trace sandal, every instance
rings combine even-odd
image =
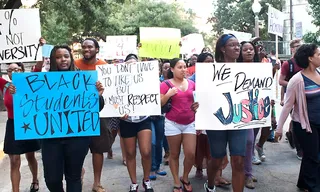
[[[109,159],[113,159],[113,152],[114,151],[110,150],[107,155],[108,160]]]
[[[175,190],[178,190],[180,192],[182,191],[182,187],[180,185],[179,187],[175,186],[173,188],[173,192],[175,192]]]
[[[215,186],[218,187],[224,187],[232,184],[231,183],[231,182],[221,177],[215,180]]]
[[[106,192],[106,190],[100,185],[98,186],[97,187],[92,189],[92,192]]]
[[[31,192],[35,192],[39,191],[39,182],[37,181],[32,183],[31,182],[30,191]]]
[[[189,182],[185,182],[182,178],[181,176],[180,181],[183,185],[183,188],[184,192],[192,192],[192,187],[190,181]],[[187,187],[191,186],[191,190],[187,190],[186,185]]]

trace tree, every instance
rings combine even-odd
[[[311,10],[310,12],[314,19],[312,22],[315,25],[319,27],[320,25],[320,6],[319,1],[315,0],[309,0],[308,3],[309,3],[309,7]],[[318,45],[320,45],[320,41],[319,37],[320,35],[320,30],[314,33],[310,32],[309,32],[303,36],[303,40],[307,43],[314,43]]]
[[[303,36],[303,41],[306,43],[314,43],[318,45],[319,47],[320,43],[319,35],[320,33],[318,32],[314,33],[310,32],[309,32]]]
[[[238,1],[230,0],[217,0],[217,8],[214,13],[215,19],[213,26],[214,30],[218,32],[219,35],[222,34],[224,28],[225,29],[239,31],[254,34],[255,23],[254,18],[255,17],[251,7],[252,7],[253,0],[236,0]],[[262,24],[261,22],[262,27],[260,27],[260,37],[265,40],[270,40],[271,36],[267,32],[267,27],[268,17],[267,13],[268,11],[268,4],[279,10],[282,10],[282,3],[279,3],[279,0],[260,0],[260,5],[261,3],[262,8],[259,15],[260,21],[262,18]]]
[[[84,38],[89,36],[105,40],[106,35],[139,35],[139,27],[165,27],[180,28],[183,36],[197,31],[192,22],[193,17],[193,13],[186,13],[182,8],[175,4],[169,4],[162,2],[154,2],[150,0],[142,0],[138,1],[130,0],[96,0],[92,1],[84,0],[42,0],[36,5],[40,8],[41,14],[42,33],[49,43],[55,44],[68,43],[79,41]]]

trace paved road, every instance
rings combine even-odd
[[[256,185],[256,189],[252,190],[245,189],[245,191],[260,192],[293,192],[298,191],[295,185],[297,179],[300,162],[296,157],[294,151],[290,149],[287,143],[284,141],[280,143],[267,143],[265,146],[265,152],[267,156],[266,162],[261,165],[255,166],[253,168],[253,172],[259,181]],[[121,163],[121,155],[118,137],[113,149],[115,154],[113,161],[106,158],[103,169],[102,184],[110,192],[127,192],[130,182],[126,168]],[[6,155],[0,162],[0,173],[1,177],[0,182],[0,192],[9,192],[11,188],[9,168],[9,160]],[[172,191],[172,177],[169,171],[169,167],[164,168],[169,172],[168,176],[158,178],[158,179],[152,183],[156,192],[168,192]],[[87,192],[91,191],[93,180],[91,158],[91,154],[88,154],[85,163],[86,174],[84,181],[84,187],[83,191]],[[21,192],[27,192],[30,185],[31,174],[28,168],[27,162],[23,156],[21,168],[22,177],[21,182]],[[191,175],[191,180],[195,192],[202,192],[205,180],[194,179],[195,169],[193,169]],[[37,152],[37,157],[39,165],[40,192],[44,192],[48,191],[45,186],[42,169],[41,154]],[[0,137],[2,140],[4,133],[4,126],[6,114],[0,111]],[[140,156],[137,159],[137,172],[138,180],[142,180],[142,169],[140,161]],[[231,179],[231,170],[229,165],[223,173],[224,177]],[[232,191],[231,187],[223,189],[218,188],[217,192]],[[182,161],[183,157],[181,154],[180,163],[180,174],[182,169]],[[140,184],[140,192],[142,188]]]

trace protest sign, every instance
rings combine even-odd
[[[130,116],[161,115],[160,91],[159,70],[158,61],[149,61],[147,62],[140,62],[127,64],[123,63],[115,65],[111,64],[101,65],[97,65],[96,68],[98,72],[98,78],[105,88],[104,94],[103,94],[105,101],[105,105],[100,114],[101,117],[121,117],[127,114]]]
[[[45,44],[42,46],[42,56],[44,57],[48,57],[49,59],[52,49],[55,47],[53,45]]]
[[[139,56],[142,57],[159,58],[170,59],[179,57],[180,51],[181,32],[180,29],[168,28],[164,28],[150,27],[152,28],[145,27],[141,27],[140,30],[140,42],[142,46],[139,49]]]
[[[107,43],[103,41],[99,41],[99,52],[97,54],[97,58],[101,59],[104,60],[102,59],[107,59]]]
[[[296,38],[302,38],[303,37],[303,33],[302,22],[296,22],[295,26],[296,34]]]
[[[224,34],[231,34],[235,35],[239,42],[245,41],[249,41],[252,37],[252,34],[243,32],[235,31],[231,30],[223,29]]]
[[[198,34],[194,33],[195,34],[190,34],[186,36],[182,37],[181,42],[182,46],[181,47],[181,54],[187,54],[187,57],[189,57],[194,54],[200,54],[202,50],[205,46],[202,34]]]
[[[13,83],[16,87],[16,93],[13,97],[14,101],[14,114],[15,140],[21,140],[70,137],[85,136],[96,136],[100,134],[99,107],[99,95],[95,85],[97,81],[97,71],[89,72],[53,72],[31,73],[13,73]]]
[[[272,65],[269,63],[201,63],[196,65],[196,70],[199,75],[196,76],[197,87],[196,88],[197,100],[199,103],[199,108],[196,114],[196,129],[203,130],[232,130],[247,129],[271,126],[271,101],[273,80],[272,73]]]
[[[269,5],[268,12],[268,33],[269,33],[280,36],[281,37],[283,36],[284,22],[284,14],[280,11],[270,6]]]
[[[137,54],[137,36],[133,35],[131,36],[107,36],[106,39],[106,48],[104,57],[108,60],[119,59],[125,59],[127,55],[133,53],[133,54]]]
[[[25,62],[38,61],[42,61],[42,50],[39,44],[39,40],[41,36],[41,29],[40,24],[39,9],[14,9],[10,10],[0,10],[0,42],[1,46],[0,53],[0,63]]]

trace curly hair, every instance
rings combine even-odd
[[[55,45],[51,52],[50,57],[50,70],[48,71],[59,71],[56,60],[56,51],[59,49],[65,49],[69,52],[71,60],[69,71],[75,71],[74,59],[73,58],[72,52],[69,46],[65,45],[57,45],[56,47]]]

